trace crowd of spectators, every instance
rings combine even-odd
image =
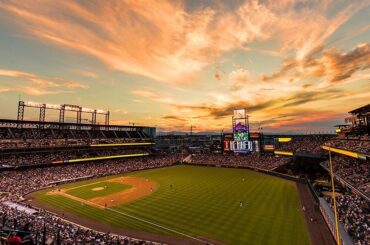
[[[333,166],[333,170],[335,174],[344,179],[355,187],[363,192],[369,196],[370,196],[370,160],[362,160],[350,157],[340,155],[336,155],[332,157]],[[329,159],[322,164],[329,168]]]
[[[272,170],[280,166],[285,164],[290,161],[290,158],[272,156],[268,155],[261,155],[257,153],[252,153],[250,154],[241,154],[237,155],[229,154],[225,155],[223,154],[196,154],[192,155],[191,162],[196,164],[217,165],[228,166],[241,167],[245,167],[258,168],[268,170]]]
[[[348,195],[340,195],[336,197],[337,207],[339,218],[345,229],[348,233],[354,240],[356,245],[366,245],[370,244],[370,208],[369,203],[365,200],[359,195],[355,194]],[[326,197],[326,199],[329,203],[329,204],[333,209],[333,202],[330,197]]]
[[[352,193],[350,194],[339,195],[336,197],[338,214],[341,223],[343,224],[344,228],[353,239],[356,245],[364,245],[370,244],[370,203],[359,194]],[[345,180],[358,190],[362,191],[365,195],[370,196],[370,163],[369,159],[360,159],[338,154],[332,154],[333,172],[338,176]],[[324,145],[369,155],[370,153],[370,140],[367,135],[356,138],[334,138],[324,143]],[[329,169],[330,165],[329,159],[322,164]],[[333,203],[331,198],[326,198],[332,208],[333,208]]]
[[[112,160],[71,165],[61,165],[53,167],[27,169],[16,171],[6,171],[0,173],[0,222],[0,226],[3,222],[3,229],[30,231],[32,234],[23,238],[35,242],[36,237],[41,240],[45,223],[47,239],[51,244],[55,244],[59,232],[59,237],[63,244],[151,244],[153,243],[138,240],[122,236],[102,233],[78,226],[42,210],[36,215],[32,215],[4,205],[4,201],[11,201],[17,203],[23,203],[25,194],[49,186],[54,182],[89,176],[93,178],[112,175],[138,170],[162,167],[172,165],[180,160],[179,155],[167,155],[163,156],[152,156],[122,160]],[[23,233],[19,231],[16,235],[22,238]],[[3,240],[8,238],[9,234],[3,234]]]
[[[22,166],[39,165],[55,163],[61,163],[64,161],[72,159],[91,158],[95,157],[110,156],[128,154],[148,153],[145,149],[137,148],[124,148],[112,148],[106,149],[102,148],[96,149],[74,149],[54,151],[50,151],[44,152],[45,151],[35,152],[29,151],[22,153],[16,153],[0,154],[0,165],[17,166]]]
[[[319,134],[321,135],[309,135],[295,136],[291,136],[292,140],[288,142],[277,142],[276,150],[280,150],[292,152],[299,152],[314,153],[321,154],[326,152],[321,147],[325,142],[333,138],[335,136],[331,135]]]
[[[135,142],[148,140],[148,139],[144,132],[130,131],[112,131],[72,129],[42,129],[28,128],[20,129],[16,128],[0,127],[0,150],[19,148],[36,148],[59,147],[87,146],[93,144],[105,144],[116,143]]]
[[[336,138],[329,141],[325,143],[325,145],[333,147],[347,150],[365,154],[370,155],[370,140],[367,136],[359,139],[352,139],[354,138],[348,139],[342,139]]]

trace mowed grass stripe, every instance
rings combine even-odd
[[[188,215],[179,220],[182,220],[180,221],[174,221],[177,223],[182,223],[189,224],[188,220],[194,220],[194,216],[198,216],[200,220],[204,215],[201,214],[205,212],[205,210],[201,208],[197,208],[198,212],[194,212],[193,215]],[[184,210],[185,210],[189,208],[184,204],[179,210],[179,206],[177,203],[183,204],[182,199],[181,201],[181,196],[178,196],[178,200],[177,201],[169,202],[176,205],[174,209],[176,210],[177,214],[181,215],[183,209]],[[151,205],[151,208],[156,209],[158,209],[153,212],[155,217],[155,213],[161,209],[161,206],[167,206],[168,200],[165,200],[165,202],[159,202],[157,207],[153,207],[155,206]],[[264,211],[260,214],[260,219],[264,219],[265,216],[268,222],[271,219],[267,216],[270,215]],[[233,209],[228,210],[232,213],[236,206],[237,208],[239,203],[240,202],[233,200],[234,205]],[[281,180],[267,176],[264,177],[266,177],[274,182],[275,181],[281,182]],[[290,191],[296,192],[295,191],[295,184],[290,182],[286,182],[291,184],[292,189]],[[167,216],[166,213],[168,213],[167,207],[163,213],[162,212],[163,216]],[[216,228],[219,229],[220,225],[219,223],[213,223]],[[191,200],[195,202],[199,202],[196,197],[191,199]],[[229,215],[226,215],[225,218],[226,219],[232,220]],[[208,202],[207,198],[206,197],[203,199],[203,203]],[[207,208],[208,210],[213,209],[218,206],[212,206],[212,208]],[[262,193],[266,193],[264,188],[262,188]],[[230,196],[235,196],[235,194],[230,192]],[[204,194],[201,190],[197,190],[203,195]],[[197,226],[190,223],[193,227],[197,228]],[[274,210],[272,210],[271,215],[274,215]],[[253,180],[254,182],[254,178],[250,178],[252,182]],[[222,186],[218,191],[222,191]],[[153,218],[153,215],[149,216],[147,217]],[[223,186],[228,186],[227,184],[223,184]],[[227,200],[228,199],[227,194],[225,200]],[[139,207],[135,207],[134,209],[139,209]],[[170,219],[166,218],[162,220],[168,220]],[[267,200],[267,204],[271,201]],[[259,183],[255,186],[257,186],[261,183]],[[256,215],[252,213],[251,213],[251,215]],[[202,205],[204,206],[202,207],[206,206],[208,205]],[[185,191],[182,193],[186,193]],[[217,216],[221,217],[220,215]],[[249,183],[246,184],[249,185]],[[232,224],[232,222],[229,223]],[[247,180],[246,178],[245,181]],[[210,219],[213,217],[209,218]]]
[[[80,216],[87,217],[93,220],[100,221],[111,225],[117,227],[126,227],[133,230],[139,230],[143,229],[154,230],[161,234],[171,234],[173,233],[164,230],[155,228],[150,225],[144,223],[115,212],[108,209],[100,209],[96,208],[86,205],[82,205],[80,202],[60,196],[44,195],[38,199],[43,201],[43,202],[53,206],[56,206],[62,210],[70,212]]]
[[[128,213],[193,236],[201,236],[228,244],[304,244],[309,244],[308,236],[298,200],[298,195],[295,183],[266,175],[247,170],[214,168],[190,166],[178,166],[173,167],[135,172],[128,175],[151,179],[160,186],[153,194],[133,202],[113,207],[116,211]],[[114,216],[109,218],[104,217],[101,221],[117,226],[164,234],[169,234],[169,231],[161,231],[149,225],[127,219],[116,214],[108,214]],[[90,210],[78,214],[82,216],[98,219],[101,213],[97,212],[90,214]],[[238,207],[241,200],[243,204],[243,208]],[[56,207],[62,204],[55,202]],[[79,182],[73,185],[78,186]]]

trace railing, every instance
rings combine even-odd
[[[324,198],[319,198],[320,210],[321,213],[324,219],[328,226],[331,233],[335,240],[336,240],[336,236],[335,221],[334,215],[331,209],[328,204]],[[340,244],[345,245],[354,245],[352,239],[348,234],[343,227],[344,226],[340,223],[337,225],[339,226],[340,240]]]
[[[348,187],[356,194],[360,195],[368,202],[370,202],[370,197],[366,194],[360,190],[358,189],[350,183],[341,177],[335,174],[334,175],[335,179],[336,179],[344,185]],[[319,164],[327,171],[330,173],[330,171],[323,163]]]

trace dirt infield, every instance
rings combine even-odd
[[[105,181],[101,181],[80,186],[72,188],[64,188],[59,190],[55,190],[47,192],[47,195],[60,195],[80,202],[89,205],[99,208],[111,207],[130,202],[144,197],[153,193],[157,188],[157,184],[153,181],[148,179],[128,176],[126,177],[120,177],[112,179]],[[99,197],[92,198],[87,200],[68,194],[67,191],[73,189],[98,183],[102,182],[114,182],[128,185],[132,186],[129,189],[114,193]],[[104,189],[104,188],[99,187],[91,189],[94,191],[100,191]]]
[[[300,199],[302,205],[304,205],[306,210],[304,212],[305,219],[309,234],[312,245],[334,245],[336,244],[320,212],[315,206],[315,201],[310,191],[308,186],[305,184],[297,183],[297,187]],[[312,222],[311,220],[312,217]]]
[[[109,180],[108,182],[115,182],[130,185],[132,188],[125,190],[121,192],[115,193],[100,197],[93,198],[88,201],[100,205],[109,207],[118,205],[130,202],[141,198],[151,194],[157,189],[157,184],[154,182],[148,179],[133,177],[127,176],[129,177],[121,177]]]

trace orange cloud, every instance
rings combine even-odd
[[[153,101],[160,102],[167,104],[170,104],[174,102],[174,101],[171,97],[167,96],[164,94],[153,90],[147,89],[139,89],[135,90],[132,90],[131,93],[135,95],[149,99]]]
[[[231,89],[234,90],[238,90],[241,88],[246,86],[250,81],[251,74],[250,73],[248,70],[242,67],[239,67],[231,72],[229,75],[229,79],[231,83]]]
[[[303,57],[313,49],[322,44],[326,39],[330,35],[356,11],[365,4],[350,4],[339,12],[338,16],[332,19],[325,17],[329,7],[334,4],[326,1],[316,1],[314,5],[307,4],[297,12],[296,1],[285,1],[281,2],[269,1],[262,3],[255,1],[246,1],[234,10],[209,7],[200,8],[188,13],[182,2],[166,0],[130,1],[89,1],[84,5],[77,2],[67,1],[54,1],[40,0],[36,2],[7,0],[0,3],[1,14],[2,18],[23,28],[39,39],[64,47],[70,48],[96,57],[113,69],[129,73],[136,74],[171,83],[189,81],[204,68],[213,62],[215,58],[228,51],[240,48],[245,48],[250,43],[257,40],[264,40],[277,38],[281,43],[281,51],[294,50],[298,52],[298,57]]]
[[[67,80],[62,78],[56,77],[44,77],[31,73],[21,71],[0,69],[0,76],[20,78],[22,82],[25,82],[26,84],[22,86],[18,85],[19,86],[13,86],[6,91],[20,91],[32,95],[60,94],[63,93],[73,93],[77,89],[85,89],[89,87],[84,84]]]
[[[11,88],[4,87],[0,87],[0,93],[11,91]]]
[[[333,48],[327,49],[320,48],[310,54],[302,60],[289,58],[284,61],[280,70],[275,72],[269,76],[264,75],[261,77],[264,82],[271,82],[279,80],[291,80],[292,82],[304,78],[318,78],[325,84],[345,82],[358,72],[367,72],[370,68],[370,43],[356,45],[358,46],[348,52],[344,52]],[[304,85],[306,89],[309,86]]]

